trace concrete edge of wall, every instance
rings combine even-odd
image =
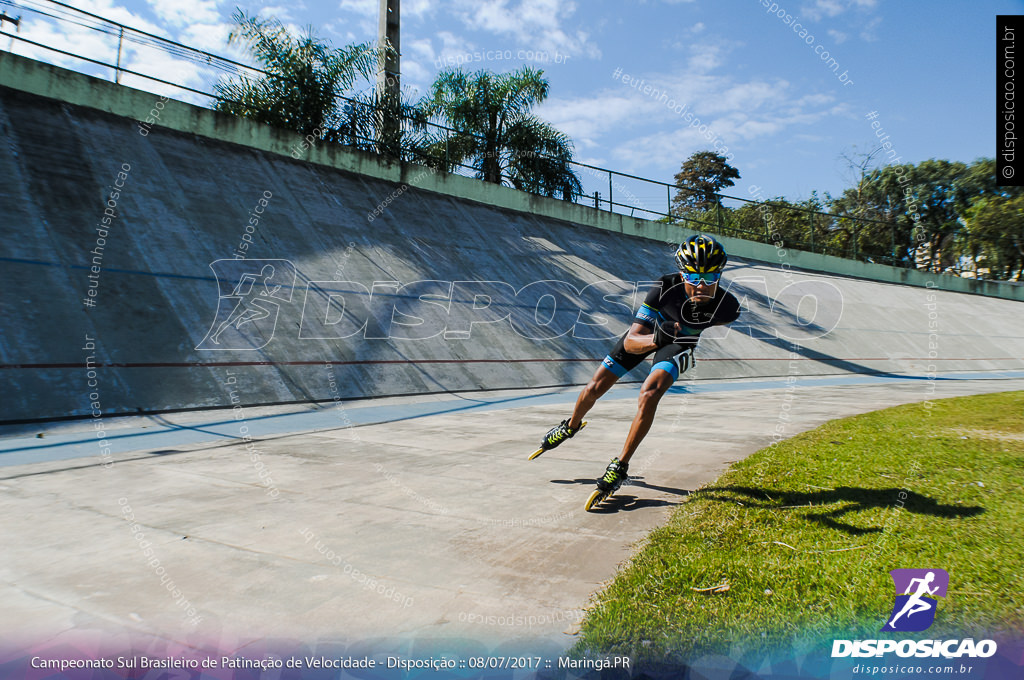
[[[451,174],[434,172],[419,165],[387,162],[374,155],[330,146],[303,148],[301,135],[120,85],[10,53],[0,52],[0,86],[141,121],[153,120],[152,125],[248,147],[346,171],[480,203],[666,243],[677,243],[682,232],[679,226],[616,214]],[[736,238],[720,237],[731,256],[807,271],[816,271],[862,279],[945,290],[1024,301],[1024,286],[1006,282],[984,281],[935,274],[793,250]],[[140,124],[140,134],[147,133]]]

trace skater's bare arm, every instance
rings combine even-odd
[[[654,330],[640,323],[633,323],[623,343],[625,350],[632,354],[641,354],[656,349]]]

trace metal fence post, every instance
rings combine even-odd
[[[891,244],[891,251],[892,265],[897,267],[896,249],[896,245],[895,224],[890,222]]]
[[[117,55],[115,71],[115,83],[120,84],[120,65],[124,32],[124,28],[120,26],[119,33],[119,38]]]
[[[609,203],[609,212],[613,212],[613,200],[612,173],[610,170],[608,174],[609,176],[609,197],[608,201]]]
[[[670,222],[672,220],[671,205],[671,186],[666,184],[667,204],[667,212],[666,214]]]

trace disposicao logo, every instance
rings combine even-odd
[[[933,623],[937,606],[936,596],[945,598],[949,582],[949,575],[944,569],[897,569],[890,571],[896,589],[896,594],[894,607],[882,631],[920,632],[930,627]]]
[[[941,569],[895,569],[890,572],[896,592],[894,605],[881,632],[919,632],[928,629],[934,621],[939,597],[946,597],[950,574]],[[976,643],[971,637],[963,640],[876,640],[834,640],[831,657],[878,657],[894,652],[901,657],[936,657],[953,658],[958,657],[985,658],[993,656],[997,650],[997,644],[991,640],[982,640]]]

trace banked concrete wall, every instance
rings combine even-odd
[[[572,384],[585,381],[624,328],[651,280],[672,269],[672,244],[685,234],[677,228],[618,216],[452,176],[438,176],[336,149],[312,149],[311,161],[292,158],[298,138],[251,123],[0,53],[0,224],[6,288],[0,356],[7,421],[221,406]],[[1003,371],[1024,368],[1024,307],[1017,301],[937,289],[957,287],[1014,298],[1020,289],[837,261],[847,276],[817,272],[834,260],[726,239],[734,261],[725,283],[744,302],[744,316],[732,328],[704,335],[695,374],[700,379],[860,372],[935,375],[952,371]],[[160,118],[150,127],[139,126],[159,101]],[[858,278],[870,275],[912,283],[901,285]]]

